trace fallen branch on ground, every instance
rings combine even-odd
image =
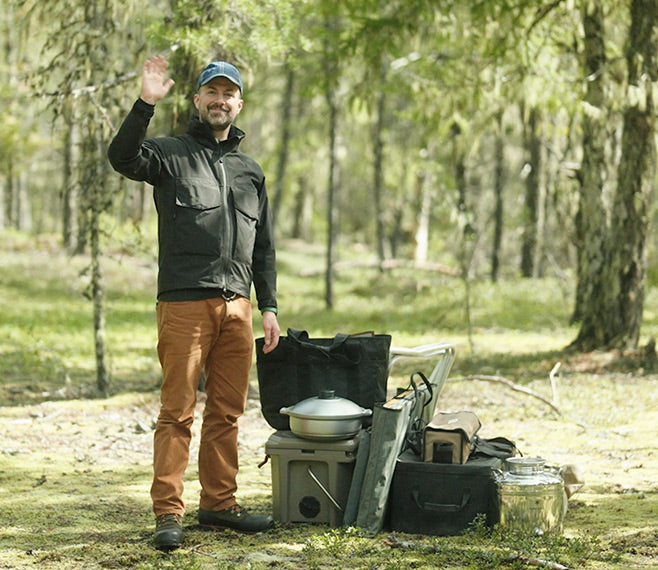
[[[520,392],[536,398],[540,400],[552,408],[558,415],[563,416],[562,412],[556,404],[544,396],[524,386],[515,383],[503,377],[498,376],[478,375],[471,375],[451,379],[451,381],[466,380],[476,380],[496,383],[500,383],[508,387],[514,391]]]
[[[551,383],[552,393],[553,402],[557,405],[559,404],[559,400],[557,390],[557,378],[559,374],[559,370],[561,366],[561,362],[557,362],[549,374],[549,378]]]
[[[189,551],[197,554],[209,557],[218,560],[222,559],[220,557],[220,556],[213,554],[207,553],[202,550],[201,551],[202,544],[197,544],[189,549]]]

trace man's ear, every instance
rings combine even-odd
[[[198,110],[199,104],[199,97],[198,93],[195,93],[193,99],[194,104],[197,110]]]

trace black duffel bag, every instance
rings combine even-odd
[[[332,338],[310,338],[306,331],[288,329],[287,336],[281,336],[277,347],[267,355],[263,353],[264,338],[256,339],[257,370],[262,412],[269,425],[278,430],[289,430],[289,416],[278,413],[281,408],[291,406],[307,398],[318,396],[322,390],[334,390],[336,396],[346,398],[365,408],[372,409],[375,403],[386,401],[386,394],[391,336],[372,332],[355,334],[339,334]],[[364,417],[364,426],[372,420]]]

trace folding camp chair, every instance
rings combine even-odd
[[[371,430],[362,436],[357,455],[353,479],[344,516],[344,525],[355,524],[373,535],[379,532],[383,526],[387,501],[397,458],[403,449],[405,438],[410,427],[410,423],[420,419],[428,423],[433,415],[439,395],[448,375],[455,357],[455,348],[449,343],[435,343],[412,348],[390,347],[389,375],[394,364],[401,359],[433,358],[437,360],[435,365],[427,380],[432,389],[432,395],[429,401],[423,399],[420,407],[415,392],[406,397],[404,393],[382,405],[375,406]],[[428,388],[424,386],[416,388],[422,391]]]

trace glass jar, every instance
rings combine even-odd
[[[559,473],[546,469],[544,458],[534,457],[515,457],[506,459],[505,464],[507,471],[501,474],[498,480],[498,488],[501,525],[536,534],[552,533],[561,534],[566,502],[563,479]]]

